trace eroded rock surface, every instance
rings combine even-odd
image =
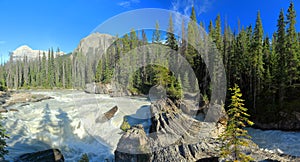
[[[183,113],[171,100],[167,99],[165,100],[159,100],[151,105],[151,112],[153,117],[151,118],[152,124],[149,135],[147,135],[143,129],[142,125],[134,126],[125,133],[120,140],[115,151],[115,161],[157,161],[161,162],[170,161],[220,161],[220,149],[222,144],[217,137],[224,129],[224,122],[216,121],[218,122],[200,122]],[[261,149],[253,142],[249,140],[250,148],[241,148],[244,152],[249,154],[253,157],[255,161],[266,161],[270,160],[287,161],[299,161],[300,159],[295,157],[283,155],[279,153],[274,153]],[[225,115],[219,112],[211,115],[215,115],[213,119],[218,119],[227,120],[217,115]]]

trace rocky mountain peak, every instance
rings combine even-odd
[[[10,53],[10,57],[11,57],[13,61],[22,60],[26,57],[28,58],[26,59],[35,59],[42,55],[44,53],[48,54],[48,51],[38,50],[34,50],[30,47],[27,45],[23,45],[17,48],[17,49]],[[54,57],[62,55],[66,54],[63,52],[54,52]],[[47,58],[47,55],[46,56]]]
[[[109,48],[109,47],[114,40],[114,37],[108,34],[97,33],[93,33],[89,35],[81,40],[78,46],[75,50],[75,52],[80,52],[84,55],[87,56],[94,55],[99,56],[96,58],[100,58],[107,48]]]

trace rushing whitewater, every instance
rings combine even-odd
[[[283,153],[286,154],[300,157],[300,132],[291,132],[276,130],[262,130],[250,128],[248,128],[248,134],[252,136],[252,140],[257,144],[258,144],[260,148],[267,150],[271,152]]]
[[[122,130],[119,129],[125,115],[131,115],[136,118],[145,119],[149,119],[149,103],[146,98],[132,98],[126,97],[112,98],[107,95],[103,95],[87,94],[81,91],[65,90],[63,91],[53,91],[31,92],[45,95],[53,97],[55,99],[46,100],[39,102],[26,105],[17,104],[11,107],[19,110],[19,112],[10,112],[2,115],[7,118],[4,124],[11,138],[7,140],[9,155],[5,158],[12,160],[24,153],[39,151],[51,148],[56,148],[60,149],[65,157],[66,161],[78,161],[83,153],[87,153],[91,161],[96,161],[113,160],[113,152],[122,134]],[[120,108],[112,119],[103,123],[97,123],[95,120],[116,105]],[[149,125],[147,122],[142,125]],[[139,111],[141,107],[143,111]]]
[[[22,154],[44,150],[52,148],[56,148],[60,149],[65,157],[66,161],[75,161],[79,160],[83,153],[87,153],[91,161],[104,161],[106,160],[113,161],[114,157],[113,153],[122,134],[120,127],[124,116],[131,115],[127,118],[131,124],[142,123],[146,129],[150,124],[150,113],[149,108],[150,102],[145,98],[120,97],[112,98],[107,95],[103,95],[87,94],[81,91],[65,90],[57,91],[30,91],[30,93],[41,94],[53,97],[53,99],[41,101],[42,102],[23,104],[17,104],[8,108],[14,108],[19,110],[19,112],[9,112],[2,115],[7,118],[3,122],[11,138],[7,140],[9,155],[5,157],[11,161]],[[282,152],[286,154],[300,156],[300,132],[269,131],[265,131],[249,128],[248,130],[253,140],[262,148],[272,151]],[[103,123],[97,122],[97,118],[102,117],[102,115],[116,105],[120,108],[112,119]]]

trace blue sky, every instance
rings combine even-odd
[[[178,11],[183,14],[189,14],[192,3],[196,7],[197,16],[199,21],[203,21],[208,25],[210,19],[214,20],[218,13],[220,14],[224,23],[225,18],[232,28],[237,28],[237,20],[240,19],[242,25],[254,25],[257,11],[260,10],[265,33],[269,35],[276,30],[276,24],[280,9],[283,8],[286,13],[290,1],[274,0],[270,1],[252,0],[189,0],[25,0],[0,0],[0,55],[7,57],[9,52],[24,44],[28,45],[34,49],[46,50],[51,47],[56,49],[57,47],[66,52],[72,52],[75,47],[79,44],[80,40],[88,35],[100,24],[106,20],[114,16],[127,11],[144,8],[155,8],[170,9]],[[296,10],[299,13],[297,19],[297,30],[300,31],[300,1],[294,1]]]

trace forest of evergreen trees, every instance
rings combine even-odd
[[[102,59],[97,59],[92,63],[83,58],[80,53],[53,58],[53,49],[46,53],[42,53],[37,60],[29,60],[25,58],[21,61],[9,61],[0,67],[0,84],[12,89],[23,88],[82,88],[85,84],[93,81],[105,83],[110,83],[112,79],[122,83],[123,87],[135,93],[147,93],[152,86],[158,84],[165,87],[168,95],[174,99],[180,99],[182,95],[182,89],[193,90],[199,88],[201,93],[209,98],[211,94],[211,78],[205,63],[206,55],[209,55],[209,51],[205,51],[200,55],[195,46],[205,47],[206,39],[210,39],[221,54],[226,73],[227,87],[231,87],[235,84],[239,85],[246,101],[246,105],[249,109],[250,114],[259,114],[263,117],[267,114],[269,121],[276,120],[279,111],[299,111],[300,104],[298,100],[300,92],[300,34],[296,30],[296,12],[292,1],[286,13],[281,9],[277,21],[277,30],[270,36],[264,33],[262,20],[258,11],[255,25],[241,26],[237,29],[231,29],[227,22],[222,28],[221,15],[216,16],[215,21],[210,21],[208,28],[208,37],[203,37],[199,28],[193,21],[200,23],[201,28],[206,29],[204,23],[197,20],[196,13],[193,7],[190,17],[192,22],[182,22],[182,31],[181,36],[175,36],[172,17],[170,17],[168,32],[160,32],[159,23],[154,24],[156,28],[153,32],[152,41],[149,41],[144,30],[140,31],[133,30],[129,33],[115,40]],[[149,53],[163,58],[159,53],[166,53],[170,55],[175,51],[181,54],[189,63],[197,76],[197,82],[190,80],[189,74],[182,71],[178,74],[174,74],[167,67],[176,69],[180,71],[180,62],[178,58],[168,61],[161,59],[163,66],[157,65],[151,65],[139,68],[135,63],[151,59]],[[139,48],[148,45],[159,45],[153,52],[146,48]],[[128,60],[121,60],[131,50]],[[117,63],[122,61],[122,67]],[[166,40],[161,39],[166,35]],[[176,67],[170,66],[179,65]]]

